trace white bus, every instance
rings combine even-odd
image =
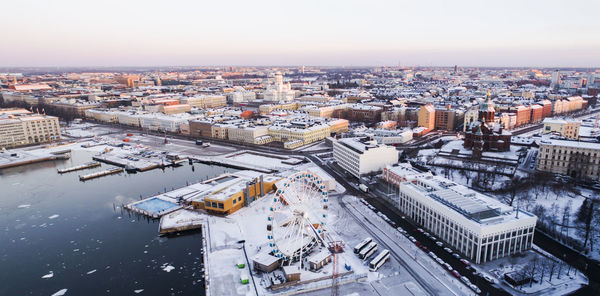
[[[357,254],[366,246],[371,242],[372,242],[372,238],[370,237],[366,238],[362,241],[362,242],[355,246],[354,251],[355,254]]]
[[[372,255],[377,251],[377,243],[373,242],[371,242],[371,243],[361,250],[359,254],[359,258],[365,260]]]
[[[385,249],[380,253],[369,263],[369,267],[370,271],[377,271],[388,259],[389,261],[390,255],[389,250]]]

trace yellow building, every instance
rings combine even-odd
[[[297,110],[298,108],[298,103],[294,102],[289,102],[291,103],[273,104],[268,104],[260,105],[259,108],[259,113],[262,115],[268,114],[276,110]]]
[[[418,112],[417,115],[418,126],[427,128],[430,131],[434,129],[435,127],[435,109],[433,105],[429,104],[422,106],[421,107]]]
[[[292,142],[283,146],[291,149],[324,139],[331,134],[329,124],[315,124],[313,125],[300,126],[298,125],[272,126],[268,128],[269,135],[276,141],[285,142],[283,143]]]
[[[542,131],[544,134],[551,133],[557,133],[566,138],[577,140],[579,139],[579,130],[582,122],[576,121],[569,121],[561,119],[556,119],[546,118],[543,122],[544,126]]]
[[[239,171],[232,174],[225,174],[198,184],[192,185],[198,191],[191,200],[191,203],[194,208],[203,209],[212,213],[224,215],[230,214],[238,210],[257,199],[275,190],[275,184],[280,178],[270,175],[266,175],[253,171]]]
[[[330,133],[338,133],[347,132],[349,123],[348,120],[344,119],[334,119],[328,123],[330,127]]]

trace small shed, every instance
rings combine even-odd
[[[265,272],[270,272],[274,270],[279,267],[280,263],[280,259],[267,253],[258,253],[253,259],[253,266],[255,270]]]
[[[308,262],[311,270],[315,271],[321,268],[331,261],[332,259],[330,251],[326,249],[322,249],[320,252],[313,255],[308,258]]]
[[[287,281],[290,282],[296,281],[300,281],[300,269],[296,266],[284,266],[283,269],[283,271]]]

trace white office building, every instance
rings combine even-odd
[[[397,185],[399,180],[397,207],[411,219],[422,226],[429,232],[440,238],[455,249],[477,264],[518,253],[531,248],[537,219],[535,215],[506,205],[492,198],[474,191],[440,176],[434,176],[430,173],[422,173],[402,165],[398,170],[387,166],[383,178]]]
[[[383,145],[367,138],[344,138],[338,140],[333,143],[333,156],[338,165],[353,175],[357,177],[364,174],[380,171],[387,165],[398,163],[398,151],[392,146]]]

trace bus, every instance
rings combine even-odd
[[[370,271],[376,271],[390,258],[390,254],[389,250],[385,249],[380,253],[369,263],[369,267]]]
[[[370,242],[365,248],[361,250],[359,254],[359,258],[365,260],[372,255],[377,251],[377,243],[373,242]]]
[[[366,246],[371,242],[372,242],[372,238],[371,237],[367,237],[369,238],[366,238],[361,242],[357,245],[356,245],[354,249],[354,253],[357,254]]]

